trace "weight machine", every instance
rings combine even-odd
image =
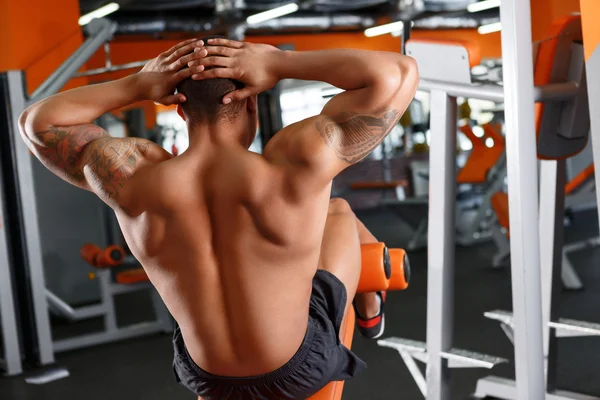
[[[427,343],[397,338],[379,339],[378,345],[392,348],[399,352],[426,399],[441,400],[450,398],[450,368],[465,367],[481,367],[490,368],[506,360],[453,348],[453,298],[455,223],[455,200],[456,100],[458,96],[505,102],[506,152],[511,226],[511,254],[513,313],[511,324],[514,333],[516,381],[512,382],[491,379],[479,381],[477,394],[505,398],[530,399],[555,398],[590,398],[586,397],[547,397],[544,370],[544,343],[548,343],[548,335],[543,335],[542,315],[548,322],[549,302],[545,301],[542,314],[542,292],[547,300],[549,272],[540,273],[539,231],[546,233],[542,241],[554,251],[543,256],[544,265],[551,263],[557,251],[562,252],[561,231],[544,219],[538,231],[538,216],[537,169],[534,115],[534,101],[545,103],[545,116],[564,134],[563,128],[572,128],[583,110],[587,111],[585,76],[581,61],[581,51],[576,57],[577,43],[565,50],[572,62],[563,68],[554,63],[547,68],[561,70],[550,79],[534,87],[531,35],[530,5],[527,1],[507,0],[501,3],[502,43],[504,86],[489,84],[472,84],[468,59],[475,57],[469,45],[450,42],[436,43],[411,40],[407,43],[408,53],[417,60],[421,76],[420,89],[431,91],[430,197],[428,243]],[[551,152],[561,140],[555,129],[541,140],[538,149],[547,158],[558,157]],[[542,182],[545,175],[561,178],[557,161],[548,161],[548,167],[543,167]],[[556,187],[544,187],[541,195],[549,199],[539,214],[548,216],[548,205],[555,206],[555,196],[545,195]],[[587,139],[572,135],[570,144],[561,142],[575,154]],[[425,377],[414,361],[424,361],[427,365]],[[573,128],[570,133],[582,131]]]

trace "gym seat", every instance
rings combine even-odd
[[[362,268],[357,293],[388,290],[403,290],[407,288],[410,280],[410,265],[405,251],[401,249],[388,249],[385,244],[381,243],[366,244],[361,246],[361,259]],[[332,381],[317,393],[309,398],[309,400],[341,400],[344,381]],[[351,306],[341,328],[342,343],[350,349],[352,343],[356,316]]]
[[[465,125],[460,127],[461,132],[471,141],[473,147],[465,164],[457,175],[457,182],[462,184],[466,183],[475,184],[482,184],[486,182],[488,174],[501,157],[505,149],[505,143],[504,138],[501,134],[497,132],[495,127],[489,124],[485,124],[481,127],[484,129],[484,135],[481,139],[475,135],[469,125]],[[488,138],[492,138],[495,144],[491,147],[487,147],[484,141]]]
[[[134,268],[136,269],[131,269],[121,272],[117,273],[115,279],[117,283],[124,284],[133,284],[143,282],[148,282],[149,280],[148,276],[143,268]]]

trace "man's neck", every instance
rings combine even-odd
[[[216,146],[223,147],[237,147],[241,146],[247,148],[246,143],[248,136],[240,124],[235,123],[231,124],[227,123],[219,123],[215,124],[188,124],[189,140],[189,145],[190,149],[195,148],[204,148]]]

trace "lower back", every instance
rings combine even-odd
[[[276,245],[263,238],[252,223],[252,219],[240,204],[230,208],[228,213],[216,213],[201,206],[195,209],[188,208],[167,216],[144,214],[144,218],[130,219],[120,217],[120,222],[131,249],[142,264],[172,314],[180,326],[188,351],[198,366],[211,374],[226,376],[249,376],[263,374],[277,369],[290,359],[299,347],[307,329],[308,309],[313,277],[318,264],[320,238],[307,237],[305,246]],[[160,235],[161,238],[140,240],[139,232]],[[153,251],[148,251],[147,243],[157,244]]]

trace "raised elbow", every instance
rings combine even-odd
[[[419,73],[417,63],[415,59],[411,57],[407,56],[401,56],[400,60],[399,65],[401,80],[399,87],[400,90],[408,90],[409,88],[414,91],[416,91],[419,81]]]
[[[411,57],[401,55],[397,55],[400,56],[387,72],[381,75],[381,82],[385,88],[387,88],[390,92],[395,93],[402,91],[411,90],[415,91],[419,81],[419,75],[416,61]]]

